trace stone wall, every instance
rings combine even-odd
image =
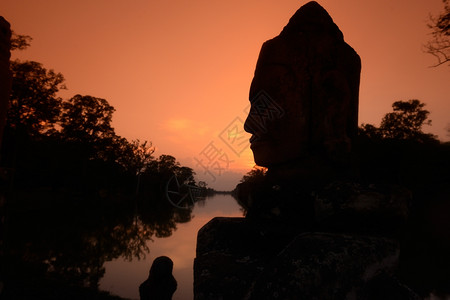
[[[6,115],[11,87],[11,76],[9,68],[10,54],[10,44],[11,34],[10,25],[4,18],[0,16],[0,146],[2,140],[3,132],[6,120]]]

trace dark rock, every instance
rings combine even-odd
[[[363,288],[359,291],[357,295],[357,299],[366,300],[377,300],[381,299],[386,300],[400,300],[398,299],[407,300],[419,300],[423,298],[410,288],[402,282],[399,281],[397,277],[383,273],[381,273],[366,283]]]
[[[242,299],[247,292],[248,288],[264,267],[268,260],[275,256],[292,239],[292,235],[277,224],[266,223],[262,224],[252,222],[244,218],[214,218],[201,229],[198,234],[196,256],[194,263],[194,294],[196,300],[207,299]]]
[[[361,233],[392,236],[398,233],[406,223],[408,219],[410,205],[412,196],[410,191],[404,187],[393,185],[363,185],[352,182],[333,182],[321,190],[315,192],[314,206],[315,224],[315,228],[319,230]]]
[[[335,181],[325,185],[305,185],[301,182],[291,181],[273,181],[267,180],[255,185],[243,183],[237,186],[238,202],[246,208],[248,218],[253,219],[283,223],[297,233],[314,230],[319,231],[357,233],[394,236],[401,230],[408,220],[409,210],[412,196],[410,191],[403,187],[395,185],[365,185],[350,181]]]
[[[298,233],[311,230],[314,223],[314,195],[309,186],[306,187],[301,184],[278,184],[267,181],[264,185],[260,185],[247,187],[243,184],[239,188],[239,203],[244,204],[247,210],[247,218],[261,222],[266,222],[270,221],[282,223],[286,226],[290,227]]]
[[[214,218],[198,232],[197,253],[194,265],[194,299],[242,299],[246,295],[252,299],[278,299],[297,299],[372,299],[381,293],[376,290],[391,291],[380,299],[394,299],[389,295],[406,295],[402,299],[415,299],[415,294],[398,282],[394,276],[397,264],[399,247],[394,239],[407,218],[410,195],[409,190],[396,186],[366,186],[349,182],[334,182],[324,187],[316,186],[313,191],[300,185],[258,185],[256,190],[240,191],[241,195],[246,194],[255,201],[248,211],[246,218]],[[318,287],[329,286],[325,290]],[[329,233],[316,233],[320,230]],[[293,263],[300,260],[301,264]],[[302,297],[296,298],[297,293]]]
[[[374,289],[380,296],[387,292],[378,290],[384,287],[390,287],[390,292],[396,294],[415,295],[391,277],[397,267],[399,251],[397,243],[389,239],[381,238],[324,233],[304,233],[295,238],[261,273],[250,289],[247,299],[374,299]],[[382,297],[377,299],[395,299],[391,296],[387,298]],[[410,296],[402,299],[416,299]]]
[[[196,300],[207,299],[378,299],[413,299],[417,296],[394,277],[398,262],[399,247],[397,242],[389,238],[342,234],[309,232],[294,236],[292,232],[284,230],[278,223],[268,224],[258,224],[244,218],[214,218],[198,232],[197,255],[194,265],[194,294]]]

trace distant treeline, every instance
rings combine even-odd
[[[11,61],[11,69],[13,77],[10,103],[1,151],[1,165],[8,180],[9,188],[19,189],[40,188],[62,189],[77,193],[93,192],[103,190],[119,192],[127,194],[138,193],[137,177],[148,176],[161,180],[176,173],[179,180],[194,184],[193,169],[181,166],[171,155],[161,155],[158,159],[152,156],[154,149],[150,142],[131,141],[117,135],[111,124],[115,109],[104,99],[88,96],[77,95],[67,100],[60,99],[57,92],[64,87],[64,79],[61,74],[44,68],[40,63],[27,61]]]

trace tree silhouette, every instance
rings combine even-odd
[[[187,184],[195,185],[194,177],[195,173],[192,168],[187,167],[183,166],[177,161],[175,157],[168,155],[162,154],[155,160],[149,163],[147,168],[144,174],[145,174],[156,179],[157,178],[160,183],[166,183],[171,177],[175,175],[177,179],[180,184],[186,183]]]
[[[109,138],[115,135],[114,130],[111,125],[112,117],[113,113],[115,110],[105,99],[88,96],[76,95],[62,104],[61,127],[61,134],[66,140],[88,142],[97,142],[102,139]]]
[[[30,46],[31,45],[32,37],[31,37],[27,35],[21,35],[17,34],[13,31],[12,30],[11,41],[11,51],[18,50],[24,50]]]
[[[248,183],[255,182],[261,182],[263,179],[267,171],[267,168],[263,167],[255,166],[253,169],[246,173],[240,181],[241,183],[250,182]]]
[[[123,166],[127,171],[134,175],[138,175],[144,172],[151,167],[152,163],[154,160],[153,154],[155,150],[151,142],[147,141],[142,142],[141,143],[139,139],[128,142],[125,138],[120,138],[116,143],[116,147],[120,153],[117,158],[117,162]]]
[[[176,161],[176,158],[170,155],[160,155],[157,161],[158,165],[158,172],[162,174],[166,174],[164,173],[170,174],[174,173],[180,166],[180,163]]]
[[[438,66],[450,62],[450,4],[449,0],[443,0],[444,6],[444,10],[441,14],[436,17],[431,17],[431,21],[432,23],[428,25],[431,30],[432,39],[424,46],[426,52],[436,57],[438,62],[433,66]]]
[[[58,91],[65,88],[63,75],[52,70],[47,70],[40,63],[32,61],[23,62],[16,60],[11,62],[12,80],[12,92],[10,98],[10,104],[7,116],[7,127],[15,129],[31,136],[53,132],[60,114],[62,99],[57,96]]]
[[[428,121],[429,111],[424,109],[425,104],[416,99],[405,101],[397,101],[392,104],[393,112],[387,113],[383,118],[379,128],[370,124],[362,124],[359,130],[359,136],[371,139],[380,139],[413,140],[424,142],[436,140],[435,139],[434,135],[425,133],[421,130],[423,125],[431,125],[431,120]]]
[[[267,186],[266,177],[267,168],[258,166],[254,166],[252,170],[248,171],[242,178],[232,193],[235,198],[240,206],[242,212],[246,215],[253,205],[253,198],[256,193],[260,193],[261,191],[265,191],[265,187]]]
[[[360,137],[364,137],[370,139],[381,139],[382,137],[382,133],[380,129],[375,126],[371,124],[362,124],[358,129],[359,135]]]
[[[403,101],[395,101],[392,106],[394,111],[385,115],[381,122],[380,129],[385,138],[402,139],[423,139],[432,138],[432,135],[423,133],[422,128],[423,125],[431,125],[431,120],[427,120],[430,112],[424,109],[425,104],[420,102],[419,100],[413,99],[415,100]]]

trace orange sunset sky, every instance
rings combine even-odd
[[[156,148],[155,155],[172,154],[183,164],[195,169],[198,180],[206,180],[210,186],[219,189],[232,189],[240,179],[253,165],[252,153],[246,145],[249,135],[239,135],[246,115],[249,87],[262,43],[278,34],[298,8],[309,1],[279,0],[190,0],[0,0],[0,14],[8,20],[16,33],[30,35],[33,39],[31,48],[13,54],[13,58],[39,61],[47,68],[62,73],[66,79],[67,90],[60,92],[63,99],[78,94],[89,95],[106,99],[116,108],[112,122],[116,133],[129,139],[150,140]],[[343,33],[345,39],[362,58],[359,122],[378,125],[383,115],[391,110],[391,104],[398,100],[418,99],[426,103],[433,123],[424,130],[437,134],[441,140],[450,140],[446,128],[450,122],[450,66],[429,67],[437,62],[434,57],[423,52],[423,46],[430,38],[428,24],[430,14],[435,15],[444,10],[442,0],[324,0],[318,1],[329,13]],[[204,152],[213,146],[221,153],[206,175],[197,161],[206,162]],[[239,141],[230,147],[229,133]]]

